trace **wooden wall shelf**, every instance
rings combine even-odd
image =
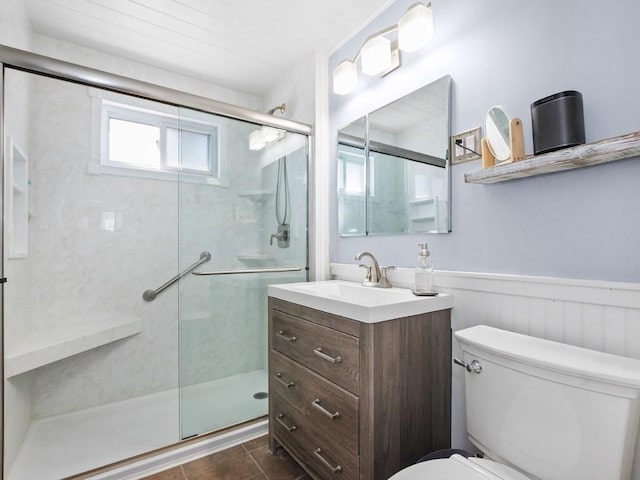
[[[640,131],[625,135],[603,140],[593,143],[581,145],[539,155],[529,155],[524,160],[469,172],[465,173],[465,182],[487,184],[578,168],[624,159],[640,155]]]

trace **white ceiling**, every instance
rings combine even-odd
[[[240,91],[256,94],[263,94],[298,63],[312,56],[317,50],[330,52],[359,30],[392,1],[388,0],[25,0],[33,31],[152,65],[170,69]]]

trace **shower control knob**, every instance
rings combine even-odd
[[[455,364],[456,364],[465,368],[468,372],[473,373],[479,374],[482,370],[482,366],[480,362],[478,360],[474,360],[470,363],[466,363],[460,359],[454,358],[453,360]]]
[[[290,224],[279,224],[277,233],[271,235],[270,240],[270,245],[272,245],[274,237],[277,241],[277,246],[280,248],[288,248],[290,244]]]

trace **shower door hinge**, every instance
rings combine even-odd
[[[7,281],[8,281],[6,277],[1,277],[0,280],[0,284],[7,283]]]

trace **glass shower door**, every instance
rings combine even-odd
[[[181,270],[188,268],[207,251],[212,257],[181,280],[179,297],[180,373],[180,417],[181,439],[217,430],[266,415],[268,410],[267,347],[267,288],[269,284],[307,281],[307,136],[283,131],[223,117],[183,109],[181,131],[176,143],[176,151],[181,163],[179,253]],[[274,139],[271,143],[261,141],[269,136]]]
[[[178,442],[178,295],[175,286],[166,289],[151,302],[143,300],[143,291],[156,289],[176,274],[178,267],[178,172],[164,167],[162,127],[178,119],[179,107],[6,67],[4,74],[5,123],[2,133],[12,149],[6,149],[3,168],[12,176],[4,212],[6,249],[2,260],[9,281],[4,287],[4,479],[60,479],[156,449]]]

